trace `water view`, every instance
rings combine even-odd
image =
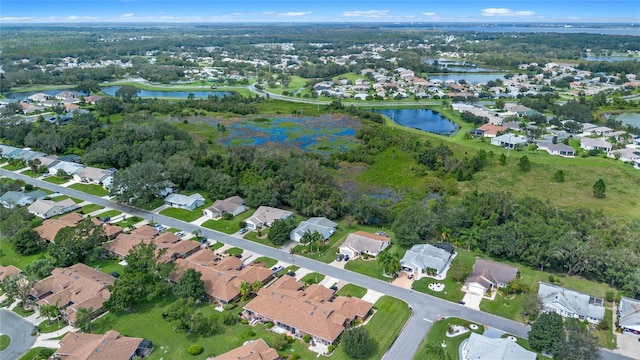
[[[623,113],[615,118],[615,120],[620,121],[624,125],[629,125],[640,128],[640,113]]]
[[[206,98],[210,95],[219,97],[231,95],[231,92],[219,91],[169,91],[149,90],[141,89],[138,95],[139,97],[154,98],[187,98],[189,94],[193,94],[195,98]],[[105,93],[109,95],[114,96],[120,87],[121,86],[111,86],[107,87],[103,87],[102,90]]]
[[[385,109],[383,110],[374,110],[376,112],[384,115],[400,125],[424,131],[441,135],[453,135],[458,131],[459,126],[440,114],[431,110],[421,109]]]

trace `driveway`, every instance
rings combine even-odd
[[[464,306],[472,309],[479,310],[480,310],[480,302],[481,302],[483,298],[481,295],[473,294],[469,292],[465,292],[465,294],[462,300],[462,301],[466,302]]]
[[[640,336],[634,335],[627,333],[617,334],[617,348],[615,352],[623,355],[631,357],[638,356],[640,353]]]
[[[35,342],[36,338],[37,337],[31,336],[33,325],[12,311],[5,309],[0,309],[0,334],[4,334],[10,336],[10,345],[4,350],[0,351],[0,359],[17,359],[27,351],[28,351]]]

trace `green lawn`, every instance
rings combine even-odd
[[[261,230],[260,235],[258,235],[258,232],[252,231],[246,233],[243,237],[244,239],[259,243],[268,246],[276,248],[277,248],[281,247],[272,243],[267,237],[269,229],[265,229]]]
[[[513,320],[521,322],[526,322],[529,318],[523,316],[522,300],[524,295],[514,295],[506,297],[500,292],[495,296],[495,300],[483,299],[480,304],[480,310],[486,312],[504,317]]]
[[[231,255],[237,255],[242,254],[244,250],[240,248],[234,247],[227,249],[226,252],[227,253]]]
[[[52,320],[50,324],[49,321],[45,319],[38,327],[40,333],[51,333],[59,330],[66,326],[66,324],[64,321],[60,321]]]
[[[48,197],[46,198],[56,202],[59,202],[63,200],[70,199],[76,203],[77,204],[83,202],[82,200],[65,195],[62,195],[53,197]]]
[[[374,259],[365,261],[360,258],[350,260],[345,264],[344,269],[352,271],[374,278],[388,282],[394,279],[383,275],[383,267],[378,261]]]
[[[216,220],[208,220],[203,223],[202,226],[210,229],[219,231],[228,234],[232,234],[236,232],[240,229],[240,223],[250,217],[251,212],[246,211],[238,215],[229,220],[220,219]]]
[[[13,308],[13,312],[23,317],[27,317],[35,313],[35,310],[27,310],[23,309],[21,305],[23,303],[19,303],[18,306],[17,306]]]
[[[100,217],[103,218],[107,217],[114,218],[114,217],[119,215],[122,214],[120,211],[116,210],[110,210],[100,213]]]
[[[264,263],[264,267],[269,268],[273,267],[278,261],[274,259],[267,257],[263,257],[260,257],[254,260],[253,263]]]
[[[4,334],[0,335],[0,351],[5,350],[10,344],[11,339],[10,338],[8,335],[7,335]]]
[[[216,250],[222,248],[224,245],[224,243],[217,241],[219,242],[217,242],[211,246],[212,251],[213,250]]]
[[[25,167],[24,165],[13,165],[10,164],[6,165],[2,168],[10,171],[14,171],[19,170]]]
[[[102,209],[105,207],[95,204],[88,204],[75,211],[81,214],[88,214]]]
[[[117,272],[122,275],[124,268],[124,266],[117,264],[122,260],[115,258],[109,259],[98,259],[89,263],[85,264],[95,269],[103,272],[107,274],[111,274],[113,272]]]
[[[320,273],[312,272],[311,272],[300,279],[300,281],[304,283],[309,285],[313,284],[317,284],[321,282],[325,277],[325,275]]]
[[[615,334],[611,330],[595,330],[594,332],[598,339],[599,346],[606,348],[611,350],[616,348],[617,344],[617,338]],[[613,312],[611,309],[606,309],[605,314],[604,321],[609,324],[612,324]]]
[[[291,265],[287,267],[286,267],[280,271],[276,274],[278,277],[282,276],[290,272],[296,272],[300,268],[299,266]]]
[[[162,198],[155,198],[154,200],[146,204],[138,206],[139,207],[145,210],[153,210],[163,205],[164,205],[164,199]]]
[[[25,354],[21,356],[18,360],[33,360],[42,351],[54,350],[55,352],[55,349],[51,349],[42,347],[35,347],[37,348],[32,348],[28,350]],[[42,357],[38,357],[38,359],[47,359],[48,357],[49,356],[46,356]]]
[[[69,188],[70,188],[84,192],[93,195],[101,197],[108,195],[109,195],[109,191],[106,190],[99,185],[93,184],[86,184],[76,183],[69,186]]]
[[[62,184],[66,183],[70,181],[70,179],[63,179],[59,177],[55,176],[51,176],[44,178],[44,180],[45,181],[55,184]]]
[[[36,178],[42,175],[43,174],[38,173],[34,173],[33,171],[29,169],[24,171],[20,173],[22,174],[31,177]]]
[[[339,289],[336,293],[336,295],[340,296],[344,296],[361,298],[366,294],[367,290],[367,289],[361,287],[353,284],[346,284],[346,285]]]
[[[458,325],[467,327],[473,323],[457,318],[447,318],[434,322],[430,330],[420,346],[414,358],[416,360],[429,359],[430,357],[427,351],[429,345],[440,346],[444,340],[447,346],[444,348],[450,360],[455,360],[459,359],[459,347],[463,340],[468,338],[471,334],[471,331],[481,334],[484,332],[484,327],[478,323],[478,330],[470,330],[463,334],[453,337],[447,337],[446,333],[450,325]]]
[[[32,255],[24,256],[20,255],[16,253],[11,244],[7,239],[3,238],[0,241],[0,265],[6,266],[11,265],[15,266],[21,269],[24,269],[26,265],[41,257],[46,256],[47,252],[44,250],[38,253]]]
[[[208,207],[213,203],[207,200],[204,205],[193,210],[180,209],[171,207],[165,209],[159,212],[160,214],[174,218],[182,221],[189,222],[196,220],[204,215],[203,214],[202,211]]]
[[[144,220],[145,219],[140,218],[136,216],[129,216],[127,218],[116,223],[114,223],[123,228],[131,227],[136,224]],[[104,213],[99,216],[104,217]]]

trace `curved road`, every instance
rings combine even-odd
[[[12,311],[5,309],[0,309],[0,334],[4,334],[10,336],[10,343],[8,347],[0,352],[0,359],[7,359],[5,360],[17,359],[30,349],[33,345],[37,337],[31,336],[33,325]]]
[[[35,186],[57,192],[143,218],[155,221],[171,227],[191,232],[199,230],[202,236],[220,241],[231,246],[238,247],[288,263],[295,262],[296,265],[369,289],[398,298],[406,302],[413,311],[413,314],[389,350],[385,355],[384,359],[392,360],[401,359],[412,359],[430,328],[432,323],[441,317],[458,317],[489,326],[523,338],[527,338],[529,327],[521,323],[490,314],[467,308],[435,297],[396,286],[389,283],[303,257],[290,254],[284,251],[240,238],[130,206],[117,203],[113,201],[16,173],[0,168],[0,175],[22,180]],[[603,349],[602,360],[626,359],[628,358]]]

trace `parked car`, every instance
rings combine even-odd
[[[240,235],[247,233],[248,231],[248,229],[246,228],[242,228],[239,230],[239,234],[242,234]]]
[[[382,231],[379,231],[374,234],[381,236],[388,237],[390,236],[386,233],[387,232]]]
[[[343,260],[345,256],[342,254],[337,254],[336,259],[336,261],[341,261]]]
[[[283,266],[277,265],[279,266],[274,266],[271,270],[274,272],[278,272],[282,270],[283,268]]]
[[[349,261],[349,256],[347,255],[344,256],[344,261]]]
[[[293,277],[297,276],[296,275],[296,273],[292,271],[288,272],[286,275]]]
[[[463,301],[459,301],[458,304],[463,305],[467,304]]]
[[[333,285],[329,288],[333,291],[336,292],[338,289],[339,288],[335,285]]]

